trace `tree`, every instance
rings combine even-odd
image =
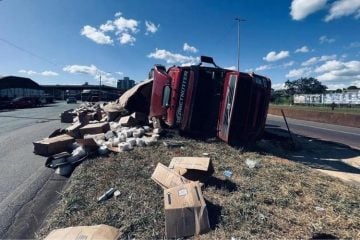
[[[311,78],[302,78],[292,81],[288,80],[285,82],[285,86],[286,90],[289,95],[300,94],[316,94],[325,93],[327,88],[326,86],[321,84],[321,82],[314,78],[310,77]]]
[[[350,86],[346,89],[351,90],[355,90],[360,89],[356,86]]]

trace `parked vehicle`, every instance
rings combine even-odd
[[[201,64],[183,67],[177,66],[170,67],[166,72],[165,66],[155,65],[149,74],[153,81],[150,109],[150,117],[168,127],[180,129],[183,133],[201,135],[208,137],[218,137],[224,141],[232,145],[238,145],[254,141],[260,138],[263,131],[266,119],[270,96],[271,88],[271,84],[270,79],[259,75],[243,73],[229,70],[221,68],[216,65],[211,57],[207,57],[201,56]],[[204,63],[212,64],[215,67],[202,66]]]
[[[67,104],[73,103],[77,103],[77,99],[75,97],[71,97],[71,96],[67,98]]]
[[[15,108],[28,108],[35,107],[38,103],[36,99],[32,97],[18,97],[14,99],[10,102],[10,107]]]

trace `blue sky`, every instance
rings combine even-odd
[[[240,16],[245,19],[240,28],[240,71],[252,71],[272,78],[273,88],[279,88],[288,79],[292,80],[306,76],[316,77],[330,88],[340,88],[352,85],[360,86],[360,0],[231,0],[223,1],[205,0],[201,1],[189,0],[180,1],[148,0],[30,0],[0,0],[0,75],[15,75],[29,77],[41,84],[81,84],[85,81],[96,85],[101,74],[104,84],[114,85],[117,79],[127,76],[137,81],[144,80],[153,64],[182,65],[197,63],[200,55],[212,56],[218,65],[225,68],[235,68],[237,61],[237,24],[234,18]]]

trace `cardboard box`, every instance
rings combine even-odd
[[[75,114],[69,112],[71,112],[74,110],[72,109],[65,111],[64,112],[60,114],[60,118],[62,123],[72,123],[75,116]]]
[[[74,142],[74,138],[66,134],[65,134],[50,138],[46,138],[42,140],[34,142],[33,141],[34,147],[34,153],[41,155],[48,156],[67,151],[70,144]]]
[[[165,219],[165,229],[167,238],[178,238],[187,237],[204,233],[210,230],[210,225],[205,201],[203,197],[199,183],[195,182],[193,182],[164,190]]]
[[[77,122],[73,124],[67,128],[65,130],[67,134],[75,138],[79,138],[81,136],[80,131],[81,126],[82,128],[82,124],[79,122]]]
[[[44,239],[47,240],[54,240],[65,239],[67,240],[94,239],[115,240],[120,238],[121,234],[119,230],[119,229],[106,225],[101,224],[103,225],[89,226],[81,226],[64,228],[51,231],[49,235]]]
[[[177,186],[187,183],[191,182],[174,171],[170,169],[164,165],[160,163],[158,163],[151,177],[152,179],[164,189],[166,189]]]
[[[210,158],[208,157],[174,157],[171,161],[168,168],[172,169],[187,179],[194,181],[197,181],[204,182],[214,173],[214,169]]]
[[[124,116],[126,117],[121,117],[119,121],[120,125],[123,126],[134,126],[136,125],[136,121],[135,118],[134,118],[131,116]]]
[[[88,124],[81,128],[80,127],[80,131],[81,135],[90,134],[94,134],[105,133],[110,130],[110,126],[108,122],[104,122],[102,123],[98,123]]]
[[[89,122],[90,120],[91,122],[91,115],[87,113],[89,112],[86,111],[81,111],[77,113],[78,118],[79,122],[81,122],[83,124],[88,124]]]
[[[98,149],[98,146],[96,142],[93,138],[88,138],[84,139],[76,139],[76,142],[80,144],[86,151],[94,151]]]

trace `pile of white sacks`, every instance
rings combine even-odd
[[[148,126],[134,127],[126,127],[122,126],[117,122],[110,122],[110,128],[111,130],[104,134],[89,135],[85,135],[83,139],[93,138],[99,147],[98,150],[99,155],[103,155],[107,154],[109,150],[116,152],[123,152],[132,150],[135,147],[139,147],[150,146],[157,142],[160,136],[158,128],[152,129]]]

